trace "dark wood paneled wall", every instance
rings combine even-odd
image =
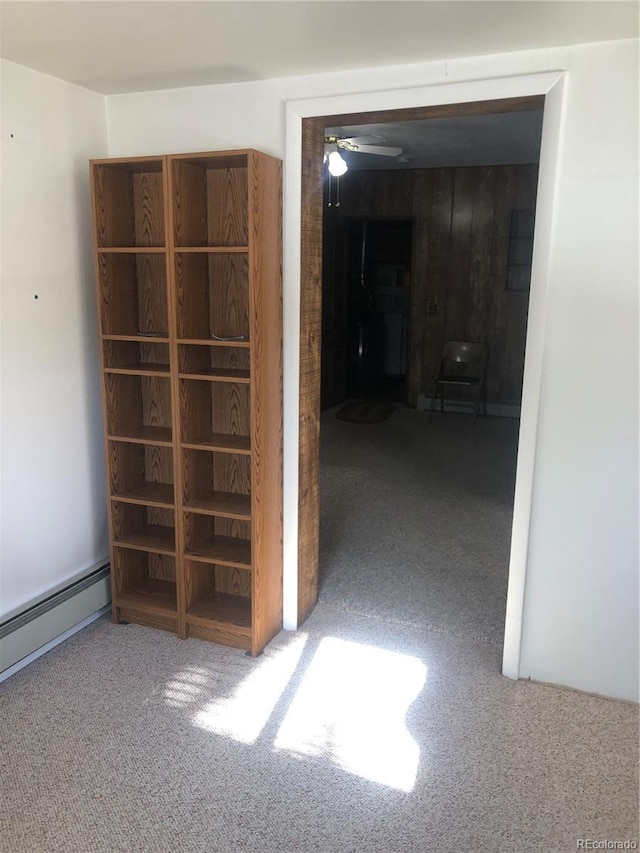
[[[520,403],[521,395],[529,292],[507,290],[507,272],[511,210],[516,209],[535,209],[538,165],[530,165],[349,172],[341,181],[341,206],[324,212],[330,217],[415,218],[414,233],[407,400],[414,406],[419,392],[430,393],[438,368],[440,354],[444,341],[453,339],[486,341],[489,346],[488,399],[495,402]]]

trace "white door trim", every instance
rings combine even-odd
[[[312,117],[542,95],[546,95],[542,135],[528,325],[512,533],[502,673],[511,678],[519,678],[526,574],[541,390],[543,381],[549,276],[557,166],[562,138],[564,71],[550,72],[356,94],[338,95],[288,102],[286,106],[286,143],[284,181],[284,491],[283,526],[284,545],[283,606],[284,628],[297,628],[298,599],[299,375],[301,264],[302,119]]]

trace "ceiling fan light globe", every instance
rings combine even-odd
[[[331,175],[335,177],[343,176],[348,169],[347,164],[337,150],[329,153],[328,158],[328,168]]]

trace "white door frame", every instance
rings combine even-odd
[[[564,71],[553,71],[518,76],[355,94],[333,96],[288,102],[286,106],[286,149],[284,179],[284,495],[283,522],[284,552],[283,590],[283,622],[286,629],[297,629],[298,599],[299,379],[300,360],[302,135],[302,118],[544,95],[545,100],[537,195],[536,216],[514,503],[502,673],[511,678],[519,678],[526,575],[541,389],[543,381],[551,239],[553,225],[556,178],[562,132]]]

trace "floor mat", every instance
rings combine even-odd
[[[383,402],[372,402],[364,400],[349,402],[336,413],[336,418],[345,421],[356,423],[379,423],[385,421],[394,412],[395,408],[394,404]]]

